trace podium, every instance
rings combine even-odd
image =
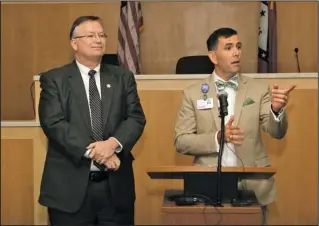
[[[214,225],[218,224],[223,225],[261,225],[264,220],[264,216],[261,205],[259,205],[253,191],[239,189],[238,184],[241,180],[248,179],[268,179],[276,173],[275,167],[222,167],[221,174],[222,192],[221,196],[222,206],[215,206],[214,200],[216,199],[217,179],[217,167],[197,166],[160,166],[158,167],[150,167],[147,171],[151,179],[182,179],[184,185],[183,190],[177,191],[165,190],[161,211],[162,221],[162,225]]]

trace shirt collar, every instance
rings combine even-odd
[[[225,80],[220,77],[216,74],[215,69],[212,74],[214,79],[214,82],[218,80],[220,80],[225,82]],[[232,77],[237,77],[238,79],[238,72],[237,74]]]
[[[88,74],[91,69],[87,67],[80,63],[76,60],[76,63],[81,73],[84,74],[88,75]],[[93,69],[98,73],[99,73],[100,69],[100,65],[101,67],[100,63],[96,68]]]

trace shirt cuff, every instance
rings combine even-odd
[[[92,149],[88,149],[85,153],[84,155],[86,158],[90,158],[89,155]]]
[[[110,137],[115,140],[116,140],[119,146],[115,149],[115,153],[120,153],[122,151],[123,147],[121,143],[114,137]]]
[[[283,107],[279,112],[280,113],[275,114],[273,110],[271,108],[271,111],[273,115],[276,122],[280,122],[281,121],[285,111]]]

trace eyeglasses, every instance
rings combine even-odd
[[[97,39],[97,37],[101,40],[105,40],[107,37],[108,36],[104,33],[97,33],[93,34],[88,34],[80,36],[76,36],[72,38],[75,39],[83,38],[87,41],[89,42],[93,42],[96,37]]]

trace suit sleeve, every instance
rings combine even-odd
[[[260,124],[262,128],[265,132],[270,134],[270,136],[276,139],[282,139],[285,135],[287,131],[288,125],[286,114],[285,110],[281,113],[280,117],[276,117],[272,111],[271,108],[270,89],[268,85],[267,88],[262,96],[261,100],[260,111]]]
[[[116,129],[114,133],[113,137],[117,139],[121,144],[125,153],[128,154],[132,149],[141,136],[143,132],[146,123],[146,119],[141,105],[137,90],[136,82],[133,73],[124,74],[124,79],[127,78],[126,85],[126,113],[127,111],[126,119],[120,123],[120,125]]]
[[[198,155],[203,155],[212,154],[214,151],[216,154],[216,146],[215,135],[217,131],[213,131],[209,133],[198,134],[197,131],[196,118],[195,111],[195,107],[192,102],[191,98],[187,94],[184,90],[181,107],[179,111],[175,127],[175,137],[174,144],[177,151],[182,154],[195,156]]]
[[[41,91],[39,103],[39,117],[41,126],[45,134],[51,143],[52,142],[58,145],[59,149],[67,156],[76,164],[79,164],[81,159],[85,154],[87,144],[77,129],[69,123],[66,120],[64,112],[62,108],[61,99],[56,82],[52,78],[52,74],[43,74],[40,78],[41,87]]]

